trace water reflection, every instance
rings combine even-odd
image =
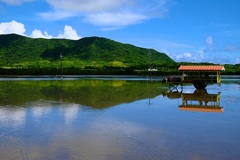
[[[129,103],[137,100],[149,98],[153,98],[161,94],[162,91],[166,91],[166,88],[159,88],[159,82],[152,82],[150,87],[146,81],[136,81],[116,80],[112,81],[100,80],[91,80],[87,80],[61,81],[0,81],[0,106],[26,106],[30,102],[37,102],[40,100],[55,101],[60,102],[80,104],[80,105],[87,106],[99,109],[110,107],[120,104],[125,103]]]
[[[175,90],[167,93],[168,87],[164,86],[160,83],[151,82],[150,84],[145,81],[134,81],[118,80],[114,81],[92,80],[77,80],[75,81],[22,81],[0,82],[0,160],[11,159],[55,159],[64,160],[69,159],[76,160],[81,159],[116,160],[129,159],[133,160],[144,159],[154,160],[155,159],[177,159],[181,160],[192,159],[202,159],[206,160],[217,159],[239,159],[240,142],[239,138],[240,132],[239,123],[240,119],[239,96],[239,85],[235,85],[210,86],[208,92],[194,92],[192,86],[185,86],[183,91]],[[206,97],[209,97],[207,105],[213,104],[218,107],[220,104],[220,94],[222,100],[221,104],[226,107],[223,114],[205,114],[180,111],[177,107],[181,105],[200,105],[205,108]],[[193,96],[197,102],[192,103]],[[164,96],[170,98],[162,98],[162,91]],[[201,103],[198,101],[201,96]]]
[[[220,96],[221,92],[215,93],[217,94],[208,93],[206,89],[197,89],[192,93],[184,93],[182,90],[180,91],[176,89],[177,90],[171,90],[168,92],[164,92],[162,93],[163,97],[167,97],[170,99],[177,99],[181,98],[182,100],[182,104],[178,106],[179,109],[184,111],[203,112],[223,112],[224,108],[220,106]]]
[[[206,89],[197,89],[193,92],[195,93],[182,93],[182,105],[179,106],[179,109],[182,110],[187,111],[206,112],[223,112],[223,107],[220,107],[220,96],[221,92],[219,92],[216,94],[209,94]]]

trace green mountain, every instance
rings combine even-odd
[[[116,60],[126,63],[136,63],[140,62],[144,63],[149,60],[148,54],[149,50],[152,54],[152,59],[154,63],[156,61],[161,63],[166,62],[174,62],[166,54],[160,53],[156,51],[143,48],[136,47],[132,45],[119,43],[109,39],[105,38],[95,37],[91,37],[83,38],[77,41],[73,40],[59,39],[34,39],[14,34],[7,35],[0,35],[0,55],[5,56],[9,58],[9,60],[13,60],[17,62],[32,60],[43,60],[41,59],[55,60],[59,58],[59,54],[61,53],[68,59],[75,59],[91,61],[108,61],[108,62]]]
[[[166,54],[158,52],[156,50],[137,47],[129,44],[125,44],[114,41],[106,38],[98,37],[88,37],[77,40],[55,39],[45,39],[39,38],[35,39],[14,34],[10,34],[6,35],[0,35],[0,68],[55,68],[59,67],[60,63],[60,53],[63,57],[61,61],[63,68],[93,69],[100,69],[108,67],[113,68],[127,68],[131,67],[139,69],[146,69],[150,64],[154,66],[159,66],[168,64],[175,64],[175,62],[169,57]],[[148,54],[151,53],[151,56]]]

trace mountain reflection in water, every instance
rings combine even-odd
[[[157,82],[148,83],[145,81],[136,81],[116,80],[112,81],[108,80],[80,80],[64,81],[58,80],[60,81],[0,81],[0,105],[3,106],[9,105],[16,106],[24,106],[26,103],[34,101],[43,100],[55,101],[66,102],[74,103],[99,109],[113,106],[119,104],[125,103],[129,103],[138,100],[148,98],[152,98],[157,96],[167,89],[163,88],[159,88],[159,83]],[[152,88],[151,92],[151,94],[149,90]]]

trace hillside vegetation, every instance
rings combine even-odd
[[[13,34],[8,35],[0,35],[0,67],[3,69],[23,69],[33,70],[40,69],[43,71],[48,71],[56,69],[60,67],[64,68],[64,72],[68,71],[73,72],[86,70],[91,71],[111,69],[125,71],[140,69],[145,69],[149,68],[150,64],[155,67],[174,65],[175,63],[170,57],[163,53],[157,52],[156,50],[137,47],[129,44],[124,44],[106,38],[94,37],[89,37],[78,40],[54,39],[43,39],[41,38],[35,39]],[[63,57],[60,63],[60,53]],[[151,56],[148,56],[150,52]]]

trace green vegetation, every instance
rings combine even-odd
[[[156,50],[137,47],[129,44],[120,43],[106,38],[94,37],[89,37],[78,40],[54,39],[43,39],[41,38],[35,39],[13,34],[7,35],[0,35],[0,75],[56,75],[63,74],[67,75],[104,74],[131,74],[146,75],[150,73],[146,70],[151,66],[159,70],[151,73],[153,75],[159,75],[178,74],[178,67],[181,65],[191,64],[192,65],[213,65],[210,63],[175,63],[170,57],[163,53],[157,52]],[[240,64],[236,65],[230,65],[225,65],[226,71],[222,74],[240,74]],[[64,58],[60,59],[60,54],[62,54]]]
[[[240,75],[240,64],[233,65],[227,64],[225,66],[224,64],[225,70],[223,73],[223,74],[230,75]]]
[[[164,53],[160,53],[155,50],[137,47],[129,44],[124,44],[105,38],[93,37],[83,38],[79,40],[53,39],[34,39],[14,34],[7,35],[0,35],[0,74],[54,74],[59,73],[60,63],[60,54],[63,54],[62,62],[63,74],[132,74],[136,70],[145,70],[150,67],[150,63],[155,67],[167,66],[172,65],[170,66],[176,65],[174,61]],[[149,53],[151,53],[151,57],[150,59]]]

